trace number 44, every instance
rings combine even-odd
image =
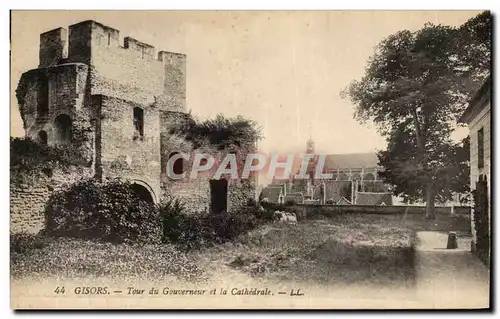
[[[65,289],[63,285],[63,287],[58,287],[60,286],[56,287],[55,291],[53,291],[57,294],[63,294],[65,293]]]

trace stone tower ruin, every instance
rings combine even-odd
[[[59,28],[40,34],[39,66],[22,74],[16,92],[21,115],[27,137],[49,145],[67,145],[75,148],[90,163],[91,175],[103,178],[118,177],[126,179],[141,187],[156,202],[168,195],[185,197],[198,209],[208,210],[215,196],[210,188],[213,181],[199,179],[194,181],[173,181],[166,177],[165,168],[171,152],[178,151],[190,153],[193,149],[189,142],[170,135],[170,126],[186,119],[186,54],[160,51],[156,54],[153,46],[127,36],[121,44],[119,31],[94,21],[84,21],[73,25],[67,29]],[[225,198],[214,200],[228,203],[224,208],[230,208],[237,202],[253,196],[252,192],[245,193],[237,192],[239,181],[229,181],[224,190]]]
[[[161,138],[161,129],[169,125],[164,121],[186,111],[186,55],[162,51],[155,55],[155,47],[126,36],[122,46],[120,42],[119,31],[94,21],[85,21],[69,26],[69,31],[59,28],[40,34],[39,67],[23,74],[18,87],[18,101],[25,130],[28,137],[50,145],[72,144],[91,162],[95,174],[105,177],[124,177],[138,182],[148,189],[155,201],[160,194]]]

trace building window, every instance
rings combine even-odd
[[[46,131],[43,130],[39,132],[38,135],[39,142],[42,144],[47,145],[48,139],[48,137]]]
[[[138,107],[133,108],[133,122],[135,131],[134,132],[134,139],[140,139],[142,140],[144,136],[144,110]]]
[[[480,169],[484,168],[484,128],[482,128],[477,131],[478,149],[478,168]]]
[[[55,135],[56,139],[59,144],[66,144],[71,142],[72,140],[72,121],[70,117],[69,116],[65,114],[60,114],[62,115],[57,116],[54,122],[55,128]]]

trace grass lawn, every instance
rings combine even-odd
[[[290,225],[270,224],[256,230],[236,242],[212,248],[202,254],[212,262],[223,261],[233,269],[237,269],[255,277],[285,281],[306,282],[329,285],[335,283],[408,287],[414,285],[415,274],[413,249],[416,244],[415,232],[421,230],[431,230],[447,232],[452,230],[467,236],[470,228],[469,218],[461,216],[439,215],[433,220],[427,220],[421,215],[340,214],[299,222],[297,226]]]
[[[152,245],[142,246],[118,245],[68,238],[44,238],[30,249],[20,252],[11,251],[11,273],[13,277],[36,276],[56,276],[62,278],[87,277],[128,277],[163,280],[169,278],[192,281],[205,281],[215,274],[225,276],[219,272],[225,269],[259,279],[282,281],[306,282],[329,285],[333,283],[410,287],[414,285],[415,273],[413,257],[413,248],[415,244],[415,232],[419,230],[431,230],[447,232],[453,230],[466,235],[470,228],[467,217],[438,216],[435,220],[427,220],[421,215],[397,215],[339,214],[334,216],[301,221],[296,225],[266,224],[232,242],[189,253],[180,252],[174,245]]]
[[[87,240],[67,238],[58,238],[42,237],[34,247],[20,253],[11,251],[11,276],[17,278],[26,276],[31,277],[56,277],[68,279],[73,278],[102,277],[122,279],[131,277],[147,280],[167,279],[168,278],[191,281],[205,281],[209,276],[195,261],[192,257],[178,250],[172,245],[134,245],[102,243]]]

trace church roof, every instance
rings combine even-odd
[[[336,203],[336,205],[350,205],[352,204],[349,200],[342,196]]]
[[[279,202],[279,198],[282,193],[282,188],[280,187],[273,186],[270,186],[263,188],[259,199],[262,200],[263,198],[267,198],[270,203],[277,203]]]
[[[325,163],[325,168],[329,170],[341,169],[352,168],[359,168],[363,167],[367,168],[372,167],[378,167],[378,159],[376,153],[354,153],[352,154],[330,154],[326,156]]]
[[[392,205],[392,195],[389,193],[379,193],[361,192],[357,192],[356,195],[355,204],[358,205],[373,205],[377,206],[382,205]]]
[[[343,196],[351,193],[351,182],[349,181],[325,181],[324,186],[325,184],[325,191],[326,195],[325,195],[327,200],[331,200],[335,202],[338,202]]]

